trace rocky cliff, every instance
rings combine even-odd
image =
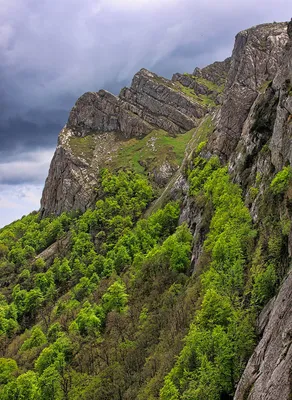
[[[261,197],[265,192],[269,178],[286,166],[291,164],[292,158],[291,136],[292,132],[291,118],[292,110],[291,82],[292,74],[292,23],[290,23],[287,30],[288,36],[280,34],[285,43],[280,63],[276,66],[273,79],[268,83],[266,89],[256,98],[244,123],[239,142],[235,151],[230,160],[230,166],[235,178],[245,190],[256,184],[257,177],[260,177],[259,191],[255,199],[249,203],[254,220],[258,220],[262,217],[261,212]],[[259,319],[259,333],[261,338],[257,347],[248,364],[236,391],[235,399],[287,399],[291,398],[292,370],[292,357],[291,346],[292,342],[291,299],[291,271],[284,281],[277,295],[266,307],[262,312]],[[280,205],[279,220],[285,218],[291,222],[291,193],[288,192]],[[287,258],[291,258],[292,240],[291,229],[289,230],[287,244]]]
[[[143,69],[134,76],[131,87],[122,89],[118,97],[104,91],[87,93],[80,97],[71,111],[67,124],[60,134],[57,150],[52,161],[41,203],[41,215],[59,214],[63,211],[75,209],[86,210],[96,199],[95,188],[98,184],[98,171],[104,166],[118,168],[126,166],[129,160],[123,150],[139,152],[138,167],[143,169],[158,187],[163,188],[161,202],[166,197],[182,197],[183,206],[181,220],[186,221],[191,228],[194,236],[193,263],[195,267],[200,256],[206,231],[204,223],[204,209],[187,196],[187,184],[181,160],[175,152],[165,155],[158,145],[160,138],[189,137],[189,141],[184,167],[197,143],[191,143],[192,133],[204,135],[204,124],[208,123],[209,140],[203,155],[207,158],[216,153],[223,163],[228,163],[229,172],[236,183],[240,184],[254,222],[260,229],[268,206],[262,202],[268,192],[272,178],[284,167],[292,164],[292,23],[274,23],[257,26],[241,32],[236,36],[234,49],[231,58],[201,69],[196,68],[192,74],[176,74],[169,80]],[[282,284],[277,295],[264,309],[259,317],[259,330],[258,344],[248,363],[236,390],[235,399],[240,400],[278,399],[287,400],[291,398],[292,370],[291,272],[287,275],[292,249],[292,235],[290,227],[282,253],[283,265]],[[276,204],[275,218],[290,221],[292,216],[292,194],[289,190]],[[140,150],[139,143],[149,150],[146,154]]]
[[[196,81],[196,75],[185,76],[184,80],[176,76],[170,81],[142,68],[134,77],[130,88],[123,88],[118,97],[102,89],[98,92],[86,93],[79,98],[71,111],[66,125],[59,135],[58,145],[52,162],[41,202],[41,210],[43,215],[58,214],[65,210],[78,209],[84,210],[94,201],[94,189],[97,183],[99,168],[104,166],[111,162],[115,155],[124,143],[133,138],[141,139],[154,131],[162,130],[173,136],[187,132],[198,125],[198,121],[216,104],[208,94],[216,98],[223,88],[224,79],[220,81],[221,87],[206,79]],[[167,181],[178,166],[172,166],[168,161],[159,166],[161,171],[156,171],[158,181]],[[155,147],[151,135],[149,145]],[[146,163],[145,159],[140,163]]]

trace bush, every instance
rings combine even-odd
[[[22,345],[20,350],[23,351],[28,350],[35,347],[38,347],[46,343],[47,341],[47,339],[41,328],[36,326],[36,327],[33,328],[30,336]]]
[[[292,171],[291,166],[287,166],[282,169],[282,170],[278,172],[272,181],[270,185],[271,192],[275,195],[279,195],[285,193],[291,181],[292,175]]]
[[[252,293],[252,298],[251,303],[257,306],[261,307],[267,303],[269,299],[273,297],[275,293],[275,290],[277,281],[277,277],[274,265],[270,263],[265,270],[258,273],[255,278]]]

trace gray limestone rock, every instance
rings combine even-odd
[[[77,136],[84,136],[89,133],[108,132],[112,132],[113,131],[122,133],[125,138],[136,136],[141,137],[152,131],[153,127],[136,115],[127,111],[124,106],[123,102],[116,96],[104,90],[100,90],[98,93],[90,92],[86,93],[79,98],[70,113],[67,125],[68,128],[73,130]]]
[[[236,146],[241,135],[242,129],[254,102],[262,90],[263,85],[274,78],[283,59],[284,50],[288,39],[287,28],[287,23],[262,24],[241,32],[236,36],[234,48],[231,59],[231,64],[226,84],[224,98],[219,121],[211,146],[215,151],[221,155],[223,159],[227,160]]]
[[[86,93],[79,98],[70,113],[67,124],[60,134],[57,148],[51,164],[41,201],[41,212],[44,217],[50,214],[59,214],[64,211],[79,209],[83,211],[92,204],[95,199],[94,189],[97,183],[99,169],[103,164],[105,158],[110,159],[110,154],[119,147],[119,141],[134,138],[141,138],[156,129],[162,129],[172,134],[177,134],[185,132],[195,127],[199,118],[206,114],[207,108],[197,102],[191,97],[180,91],[176,84],[142,68],[134,77],[130,88],[122,89],[120,95],[116,96],[104,90]],[[160,186],[167,183],[176,170],[173,166],[164,164],[154,172],[154,179]],[[90,139],[91,148],[83,150],[81,144],[75,139],[87,137]],[[72,140],[76,151],[72,151]]]
[[[234,400],[287,400],[291,399],[292,371],[292,274],[291,270],[287,277],[283,283],[279,292],[275,299],[270,302],[267,308],[263,310],[261,317],[264,321],[266,327],[260,326],[263,330],[262,337],[252,356],[249,361],[238,385],[234,398]]]
[[[193,73],[193,75],[200,77],[201,77],[210,81],[219,86],[224,85],[225,85],[228,74],[230,67],[231,62],[231,58],[230,57],[221,62],[215,62],[201,69],[200,68],[196,68]]]
[[[177,133],[189,130],[196,125],[196,119],[200,118],[205,115],[207,109],[190,97],[181,92],[174,83],[144,69],[141,69],[134,77],[130,88],[123,88],[119,96],[125,103],[125,108],[130,111],[138,115],[150,124],[158,127],[172,133]]]

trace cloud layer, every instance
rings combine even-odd
[[[8,185],[31,184],[42,185],[47,175],[50,161],[52,157],[54,149],[42,149],[29,152],[17,153],[12,155],[3,162],[0,161],[0,185]]]

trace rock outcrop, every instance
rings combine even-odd
[[[237,388],[234,400],[260,400],[264,399],[271,400],[287,400],[291,398],[292,372],[292,292],[292,270],[283,283],[278,294],[267,306],[263,311],[261,315],[260,321],[262,321],[262,337],[252,356],[249,361],[244,373],[242,376]]]
[[[135,114],[152,125],[160,128],[172,133],[178,133],[192,129],[195,125],[196,119],[200,118],[206,114],[206,107],[200,104],[193,98],[183,93],[175,84],[168,80],[143,69],[134,76],[131,87],[122,89],[119,96],[124,102],[126,109],[130,112]]]
[[[249,206],[254,220],[257,221],[259,217],[261,204],[261,196],[267,189],[272,177],[286,165],[292,165],[292,144],[291,140],[292,130],[291,116],[292,112],[292,93],[291,89],[292,69],[292,22],[289,22],[287,32],[287,39],[282,58],[274,77],[256,98],[244,123],[238,144],[230,159],[230,171],[235,179],[243,188],[248,199],[247,187],[258,186],[258,194]],[[292,273],[291,268],[278,293],[264,309],[259,318],[259,333],[261,338],[247,365],[236,391],[234,400],[259,400],[263,399],[274,400],[278,399],[287,400],[291,398],[292,388],[292,289]],[[286,219],[291,220],[291,194],[289,190],[282,202],[280,212]],[[287,241],[287,259],[292,256],[292,233],[290,228]]]
[[[187,91],[185,86],[177,82],[168,80],[146,70],[142,69],[134,77],[130,88],[125,88],[116,96],[104,90],[86,93],[79,98],[71,111],[66,125],[59,135],[58,145],[50,167],[41,202],[41,215],[46,216],[52,214],[59,214],[64,211],[79,209],[83,211],[92,204],[95,198],[95,189],[98,179],[98,172],[126,140],[133,138],[141,139],[154,130],[161,129],[172,135],[183,133],[192,129],[198,124],[199,119],[205,115],[210,107],[195,92],[195,87],[191,92]],[[158,185],[165,184],[169,181],[178,167],[172,165],[168,162],[164,162],[153,171],[154,179]]]
[[[231,58],[232,57],[228,57],[228,58],[221,62],[215,62],[212,64],[201,69],[199,68],[195,68],[193,75],[200,77],[212,82],[218,86],[220,86],[225,85],[229,70],[230,70]]]
[[[69,116],[67,127],[75,131],[77,136],[83,136],[90,133],[109,132],[114,132],[121,133],[125,138],[136,137],[142,137],[155,128],[160,128],[172,133],[177,133],[189,130],[196,125],[196,120],[206,114],[206,108],[182,92],[175,84],[168,80],[146,70],[142,68],[134,77],[130,88],[126,88],[122,89],[118,97],[104,90],[97,92],[86,93],[78,99]]]
[[[283,55],[288,38],[286,22],[260,25],[241,32],[236,36],[234,48],[231,59],[231,64],[226,84],[223,103],[221,109],[218,125],[211,144],[211,148],[221,155],[224,160],[228,159],[234,150],[240,138],[244,125],[252,106],[266,84],[274,78],[283,59]]]
[[[72,129],[76,136],[84,136],[93,132],[96,133],[112,132],[113,131],[122,133],[125,137],[140,136],[140,137],[150,132],[153,127],[133,113],[128,112],[120,98],[104,90],[100,90],[98,93],[90,92],[86,93],[79,98],[70,113],[67,125],[67,128]]]

